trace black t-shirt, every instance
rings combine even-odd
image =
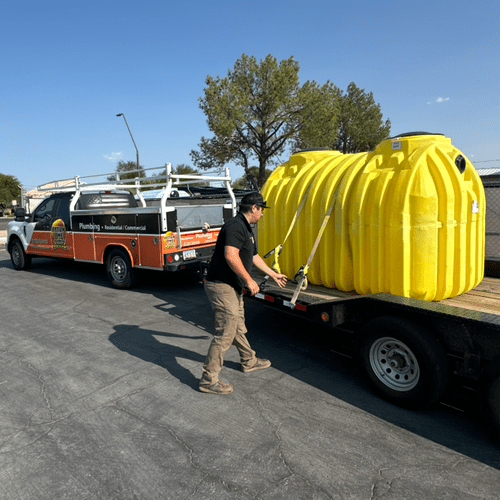
[[[252,229],[246,218],[242,213],[238,213],[237,215],[224,224],[218,236],[214,253],[211,260],[206,279],[209,281],[218,281],[232,285],[239,293],[246,284],[229,266],[224,255],[224,250],[226,246],[234,247],[239,249],[239,255],[246,270],[250,273],[253,265],[253,256],[257,254],[257,246],[253,234]]]

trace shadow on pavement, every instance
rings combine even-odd
[[[193,389],[198,390],[199,379],[194,376],[189,370],[185,368],[178,362],[178,358],[187,359],[203,363],[204,357],[198,353],[187,349],[172,345],[167,342],[160,342],[157,337],[165,339],[171,338],[195,340],[200,339],[208,339],[208,336],[202,336],[194,337],[156,331],[142,328],[136,325],[127,325],[123,324],[114,326],[115,332],[109,336],[109,341],[122,351],[126,352],[143,360],[165,368],[170,374],[178,379],[182,383]]]

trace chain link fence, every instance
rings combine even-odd
[[[500,277],[500,175],[490,176],[486,176],[482,177],[483,184],[485,189],[486,203],[486,227],[485,250],[485,258],[486,262],[485,275]]]

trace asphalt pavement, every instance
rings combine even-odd
[[[259,356],[272,360],[272,368],[246,374],[240,372],[236,348],[229,350],[220,379],[234,384],[235,392],[222,397],[197,391],[202,364],[211,338],[212,318],[202,286],[193,275],[145,272],[137,289],[123,292],[110,287],[102,266],[45,259],[34,259],[31,271],[13,271],[7,251],[0,249],[0,499],[44,500],[171,499],[235,500],[252,499],[382,499],[386,500],[427,499],[498,499],[500,495],[500,446],[495,444],[468,404],[457,408],[440,404],[419,413],[398,408],[376,397],[335,338],[341,335],[263,308],[259,303],[247,303],[248,338]]]

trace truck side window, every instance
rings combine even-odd
[[[69,209],[70,205],[71,198],[69,197],[64,197],[60,199],[60,203],[58,208],[57,213],[54,217],[60,219],[62,219],[65,224],[66,228],[69,229],[70,223]]]
[[[54,197],[49,199],[45,200],[35,209],[34,216],[34,222],[40,221],[47,217],[51,217],[54,207],[56,200]]]

